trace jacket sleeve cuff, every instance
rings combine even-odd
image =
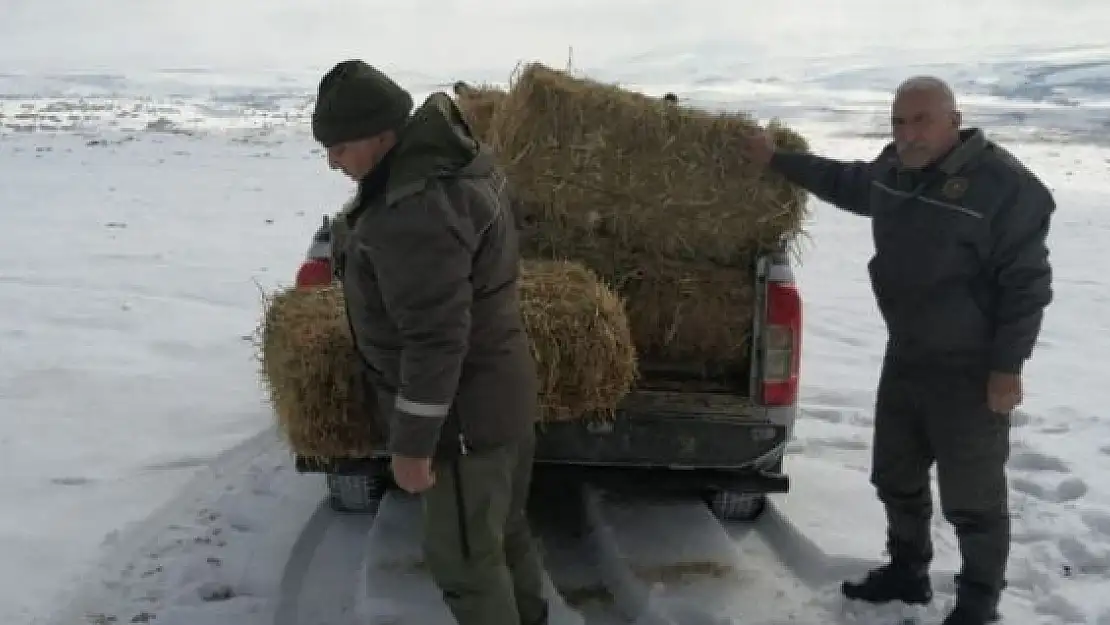
[[[820,168],[814,156],[804,152],[792,152],[777,150],[773,153],[768,165],[769,169],[781,175],[791,182],[808,189],[813,186],[812,182],[815,170]]]
[[[785,175],[789,175],[794,173],[808,162],[808,154],[804,153],[793,153],[780,150],[775,150],[772,155],[768,165],[772,169]]]
[[[425,413],[419,414],[414,414],[405,410],[401,406],[405,401],[400,399],[391,419],[390,435],[388,447],[391,454],[414,458],[429,458],[433,457],[439,441],[440,431],[445,420],[445,416]]]
[[[1024,359],[1020,358],[1004,357],[995,356],[991,361],[991,371],[1001,373],[1014,374],[1016,375],[1021,373],[1024,365]]]

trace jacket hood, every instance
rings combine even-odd
[[[408,195],[404,191],[408,189],[423,188],[423,184],[427,179],[461,174],[482,175],[492,168],[492,159],[488,157],[487,150],[475,138],[453,99],[445,93],[437,92],[428,97],[422,105],[416,109],[400,135],[398,143],[390,157],[390,168],[387,195]]]

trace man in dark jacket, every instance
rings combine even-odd
[[[875,254],[868,266],[873,291],[890,335],[876,402],[872,481],[887,511],[890,563],[870,573],[863,581],[843,584],[846,597],[872,602],[928,603],[932,595],[927,570],[933,555],[929,526],[932,509],[928,470],[936,462],[943,514],[956,528],[963,564],[958,580],[958,600],[945,625],[975,625],[995,621],[1011,542],[1005,467],[1009,452],[1009,415],[1022,399],[1021,372],[1037,341],[1044,311],[1053,296],[1046,238],[1055,204],[1050,191],[1014,157],[975,129],[963,129],[951,89],[934,77],[914,77],[901,84],[895,96],[892,114],[894,140],[872,161],[841,162],[814,155],[778,152],[765,134],[757,133],[745,144],[747,154],[833,205],[871,219]]]
[[[411,96],[387,76],[361,61],[340,62],[322,78],[312,122],[314,137],[327,148],[329,165],[359,182],[358,200],[344,215],[345,245],[335,255],[356,345],[373,377],[383,408],[395,481],[402,489],[423,496],[426,563],[460,625],[537,625],[548,621],[542,586],[542,568],[524,515],[533,457],[538,381],[521,313],[517,286],[519,259],[517,235],[506,195],[506,180],[487,151],[474,140],[453,101],[446,94],[436,93],[414,112]]]

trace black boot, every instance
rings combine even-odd
[[[956,578],[957,588],[957,598],[956,605],[941,625],[985,625],[999,621],[1001,617],[997,609],[1000,593],[993,591],[987,586],[962,581],[957,574]]]
[[[530,622],[526,621],[521,616],[521,622],[525,625],[548,625],[549,621],[550,604],[545,605],[541,614],[536,620]]]
[[[999,621],[1001,617],[997,611],[992,610],[984,611],[980,609],[969,607],[965,604],[958,603],[941,624],[943,625],[987,625]]]
[[[920,567],[912,567],[896,561],[870,571],[861,582],[845,581],[842,585],[842,592],[845,598],[878,604],[899,601],[908,604],[924,605],[929,603],[933,596],[930,579],[926,571]]]

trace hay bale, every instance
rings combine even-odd
[[[351,339],[340,290],[335,287],[302,290],[290,289],[271,294],[264,303],[265,313],[258,332],[262,373],[281,433],[293,450],[305,456],[330,458],[365,457],[378,447],[381,439],[374,427],[378,410],[372,389],[359,374],[361,367]]]
[[[540,379],[541,420],[552,421],[581,418],[586,413],[604,416],[611,415],[638,377],[637,358],[623,302],[612,290],[598,279],[595,273],[578,263],[566,261],[531,261],[522,261],[520,288],[523,316]]]
[[[522,221],[540,223],[550,236],[559,238],[559,247],[590,238],[603,239],[606,245],[652,260],[662,257],[735,266],[749,258],[753,248],[762,249],[776,243],[782,235],[799,232],[806,210],[806,193],[779,175],[752,164],[740,155],[741,138],[757,127],[748,115],[731,113],[711,114],[532,64],[524,70],[496,110],[492,123],[492,142],[518,192]],[[807,149],[804,138],[775,123],[772,130],[778,143],[793,150]]]
[[[369,388],[359,373],[359,365],[346,318],[342,293],[338,286],[318,289],[282,291],[268,298],[262,324],[258,331],[262,373],[282,434],[298,454],[333,458],[366,456],[382,437],[374,425],[379,413]],[[636,355],[622,301],[589,270],[574,262],[523,262],[520,288],[523,316],[540,380],[541,420],[550,421],[611,414],[632,387],[637,376]]]
[[[560,242],[558,235],[535,224],[525,224],[522,230],[521,255],[534,259],[572,258],[593,270],[626,304],[632,339],[639,358],[665,362],[699,363],[717,370],[745,369],[749,365],[751,325],[754,311],[753,255],[735,267],[722,267],[709,264],[663,258],[645,259],[642,255],[612,248],[599,239],[581,239],[575,242]]]
[[[753,317],[753,290],[750,272],[740,269],[691,266],[689,262],[673,261],[665,264],[646,265],[638,271],[631,270],[612,277],[619,291],[629,302],[629,320],[634,344],[641,357],[664,362],[700,363],[708,368],[733,370],[742,369],[749,365],[751,328]]]
[[[484,143],[489,143],[491,124],[496,110],[507,95],[505,91],[499,87],[486,85],[473,86],[461,81],[455,84],[454,89],[457,104],[465,120],[478,140]]]

